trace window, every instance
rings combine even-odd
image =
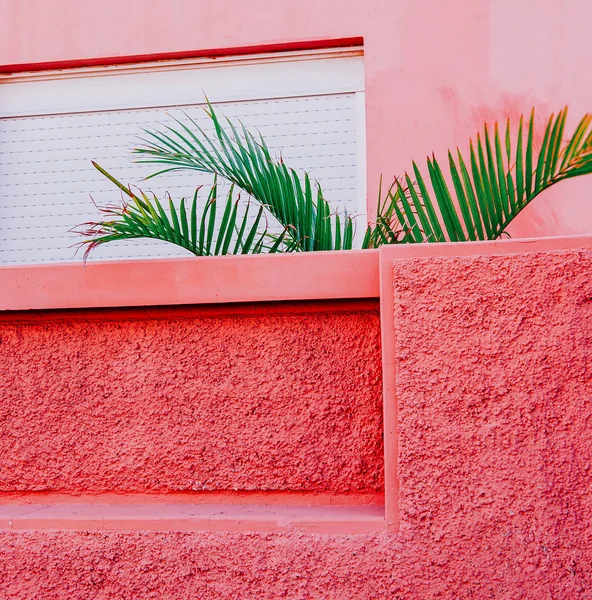
[[[220,113],[261,132],[270,146],[295,168],[304,169],[321,182],[326,196],[333,206],[347,210],[349,214],[365,215],[365,153],[364,80],[362,50],[351,49],[291,52],[209,59],[200,59],[0,75],[0,264],[22,264],[73,261],[77,238],[70,231],[74,226],[99,217],[97,206],[120,201],[119,191],[90,165],[93,159],[121,180],[163,196],[167,190],[175,200],[192,195],[196,186],[212,181],[210,177],[196,172],[177,172],[146,181],[141,179],[155,169],[133,163],[131,152],[143,127],[166,125],[174,117],[183,118],[183,111],[207,128],[208,122],[201,107],[205,94]],[[97,260],[184,256],[185,252],[166,243],[141,241],[101,246],[90,257]],[[358,235],[363,234],[363,217],[358,222]]]

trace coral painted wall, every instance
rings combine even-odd
[[[44,313],[0,319],[0,456],[0,492],[60,492],[64,493],[259,490],[335,492],[378,492],[383,486],[382,399],[379,313],[375,303],[351,304],[247,306],[241,308],[159,309],[148,314],[136,311],[56,314]]]
[[[394,262],[396,355],[401,534],[430,547],[424,565],[425,573],[433,572],[431,595],[409,597],[435,597],[439,591],[452,598],[586,598],[592,595],[592,495],[590,491],[592,444],[592,279],[592,253],[590,249],[486,256],[408,259]]]
[[[419,161],[434,150],[441,157],[448,147],[465,146],[485,120],[512,118],[537,106],[541,120],[567,104],[572,108],[568,130],[583,113],[592,110],[592,79],[584,73],[592,57],[588,40],[592,6],[589,0],[550,1],[540,0],[375,0],[371,2],[332,0],[283,0],[275,3],[264,0],[172,0],[162,3],[139,0],[92,2],[88,0],[1,0],[0,5],[0,67],[112,57],[147,55],[217,49],[266,46],[355,37],[364,38],[367,102],[368,197],[371,208],[376,201],[380,173],[388,179],[410,168],[412,158]],[[591,180],[574,180],[546,193],[511,227],[514,238],[592,232]]]
[[[388,409],[397,409],[397,464],[400,522],[399,531],[366,534],[230,531],[167,532],[77,531],[0,531],[1,598],[180,598],[217,598],[430,599],[584,599],[592,597],[592,497],[590,490],[592,443],[592,394],[590,352],[592,345],[592,239],[587,239],[578,248],[552,249],[518,252],[516,244],[460,245],[459,255],[420,257],[421,250],[391,248],[382,253],[394,299],[390,306],[395,336],[391,367],[396,375]],[[357,365],[347,353],[357,353],[371,371],[374,355],[360,352],[365,343],[346,342],[361,336],[360,323],[374,340],[374,312],[353,320],[344,314],[306,317],[318,333],[345,345],[341,354],[336,343],[311,347],[313,361],[330,349],[335,359],[322,376],[332,378],[342,364]],[[119,328],[131,338],[160,340],[156,346],[167,346],[165,331],[178,332],[176,322],[168,318],[141,324],[127,320],[106,322],[110,332]],[[92,351],[92,344],[80,362],[88,372],[104,373],[108,357]],[[51,374],[52,355],[71,356],[51,345],[45,357],[42,352],[30,357],[43,380],[42,365]],[[97,325],[83,320],[61,324],[70,333],[100,332]],[[248,337],[250,316],[242,326],[230,318],[219,339],[231,330]],[[44,317],[22,330],[32,340],[49,326]],[[333,450],[340,448],[339,436],[316,441]],[[133,347],[124,334],[116,336],[124,352]],[[271,328],[279,317],[265,316],[262,328]],[[284,323],[298,324],[304,317],[282,316]],[[268,348],[276,347],[277,338],[269,335]],[[178,349],[180,338],[175,333],[171,343]],[[196,333],[183,328],[189,341]],[[4,423],[10,406],[3,406]]]

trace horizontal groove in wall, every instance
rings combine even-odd
[[[336,494],[332,493],[266,491],[259,490],[243,491],[227,490],[219,491],[169,492],[165,493],[123,493],[119,492],[70,494],[50,491],[0,492],[0,506],[11,505],[32,505],[87,504],[122,505],[139,504],[153,505],[157,504],[196,505],[206,504],[215,505],[245,505],[322,506],[326,507],[333,506],[380,506],[384,504],[384,492],[357,492]]]
[[[225,494],[217,494],[124,495],[108,494],[76,497],[57,494],[0,495],[0,530],[110,530],[133,531],[278,531],[294,530],[323,533],[366,533],[384,529],[384,498],[382,494],[366,494],[338,495],[318,494],[237,493],[229,492]]]
[[[379,310],[379,299],[337,299],[330,300],[286,301],[168,306],[108,308],[94,308],[15,311],[0,311],[0,322],[23,323],[90,321],[130,321],[211,318],[241,316],[258,316],[314,314],[323,313],[371,312]]]

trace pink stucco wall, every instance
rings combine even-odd
[[[445,246],[438,256],[420,256],[424,250],[391,249],[382,253],[384,289],[391,289],[388,367],[395,383],[385,399],[387,412],[395,415],[399,529],[369,534],[305,533],[288,529],[282,532],[220,531],[0,531],[0,579],[4,598],[291,598],[358,599],[378,598],[417,599],[585,599],[592,596],[592,503],[589,487],[592,450],[590,352],[592,337],[592,238],[580,241],[523,243],[488,245]],[[80,364],[100,372],[105,357],[88,350]],[[41,377],[45,368],[51,373],[52,346],[46,358],[40,353],[31,356]],[[119,321],[119,327],[140,340],[145,339],[132,321]],[[151,331],[173,327],[169,318],[153,322]],[[363,344],[347,346],[364,360]],[[94,324],[64,324],[79,331]],[[3,406],[3,422],[7,424],[10,407]],[[322,335],[338,335],[330,325]],[[340,446],[338,431],[332,446]]]
[[[167,3],[107,0],[98,4],[89,0],[1,0],[0,5],[0,66],[173,53],[214,49],[272,46],[280,44],[364,37],[367,101],[368,199],[371,206],[376,202],[379,174],[388,178],[409,168],[412,159],[421,160],[433,150],[441,155],[447,148],[465,144],[485,120],[504,119],[537,107],[541,118],[569,103],[571,110],[570,125],[585,112],[591,110],[592,80],[582,70],[592,57],[588,38],[592,7],[588,0],[561,2],[542,0],[374,0],[370,3],[359,0],[284,0],[280,2],[228,0],[171,0]],[[591,181],[573,180],[539,198],[512,227],[513,236],[536,236],[592,232]]]
[[[445,597],[506,598],[586,598],[592,594],[592,496],[590,492],[590,459],[592,455],[590,350],[592,339],[592,253],[590,249],[487,256],[409,259],[393,263],[396,338],[396,384],[398,424],[401,535],[424,540],[431,548],[425,566],[440,575],[431,592],[449,590]]]
[[[380,326],[377,302],[316,304],[245,305],[241,308],[162,309],[150,311],[8,314],[0,319],[0,451],[0,492],[58,492],[63,493],[275,490],[321,492],[379,492],[383,486]]]

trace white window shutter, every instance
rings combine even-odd
[[[202,109],[206,93],[217,112],[260,132],[272,149],[294,168],[306,170],[322,184],[326,197],[334,207],[360,216],[357,229],[363,233],[365,218],[364,78],[361,51],[340,52],[285,53],[267,56],[187,61],[4,76],[0,77],[0,264],[24,264],[75,261],[75,244],[82,239],[70,230],[83,222],[99,220],[98,206],[121,201],[121,193],[90,165],[93,159],[122,181],[156,193],[160,198],[167,190],[175,200],[192,196],[196,186],[211,183],[211,177],[197,172],[179,171],[146,181],[141,180],[156,167],[134,164],[131,152],[143,127],[158,127],[186,113],[207,129],[210,122]],[[188,255],[183,250],[162,242],[140,240],[105,245],[92,252],[91,260],[167,257]]]

